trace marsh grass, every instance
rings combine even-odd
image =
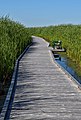
[[[9,86],[11,77],[13,72],[15,62],[18,57],[23,51],[31,42],[31,37],[30,33],[29,33],[27,28],[21,24],[17,22],[15,22],[9,19],[9,17],[5,17],[3,18],[4,17],[0,18],[0,106],[1,106],[3,102]]]
[[[50,45],[53,46],[54,41],[59,40],[63,41],[62,42],[62,47],[66,49],[67,57],[69,57],[74,62],[81,68],[81,25],[75,25],[69,24],[67,25],[61,25],[53,26],[45,27],[31,28],[30,30],[33,36],[34,35],[39,36],[44,38],[45,39],[49,42],[50,42]]]

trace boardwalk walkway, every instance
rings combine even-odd
[[[33,37],[33,44],[26,53],[21,60],[19,64],[19,68],[18,73],[17,82],[15,95],[10,115],[10,120],[81,120],[81,94],[79,90],[76,87],[70,79],[56,64],[53,60],[46,42],[42,39],[41,38]]]

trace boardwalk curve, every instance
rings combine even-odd
[[[33,38],[33,45],[32,45],[21,59],[19,63],[19,67],[18,72],[16,89],[14,98],[13,102],[12,107],[9,118],[11,120],[81,120],[81,94],[79,90],[73,82],[68,76],[69,75],[65,74],[61,68],[59,68],[53,60],[51,53],[48,47],[48,43],[43,40],[42,38],[34,37]]]

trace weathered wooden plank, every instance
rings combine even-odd
[[[76,86],[72,81],[56,64],[53,60],[51,56],[49,48],[47,46],[49,45],[42,39],[37,37],[33,37],[33,43],[34,43],[27,52],[22,58],[19,64],[19,66],[17,80],[16,90],[12,107],[9,120],[15,119],[16,120],[81,120],[81,95],[80,91],[76,88]]]

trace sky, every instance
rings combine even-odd
[[[53,25],[66,24],[81,24],[81,0],[0,0],[0,17],[8,15],[6,16],[8,16],[13,20],[23,24],[28,27],[32,27],[47,26]]]

